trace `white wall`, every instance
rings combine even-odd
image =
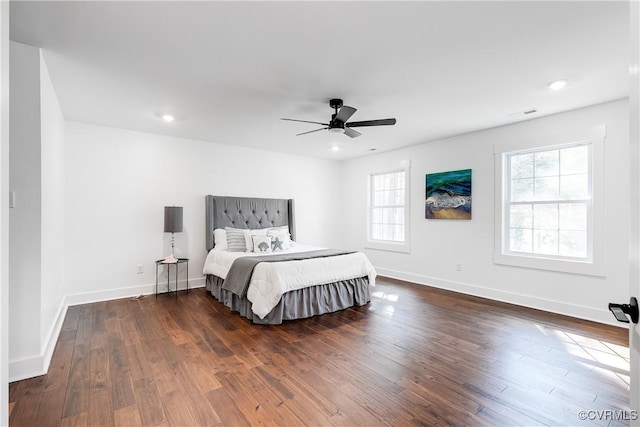
[[[41,176],[40,60],[39,49],[19,43],[10,42],[10,82],[11,86],[10,135],[10,189],[16,193],[16,208],[10,210],[9,296],[12,302],[10,310],[10,329],[9,346],[11,362],[36,357],[40,354],[41,284]]]
[[[40,374],[46,371],[56,342],[64,311],[63,301],[64,263],[64,119],[43,58],[39,49],[12,41],[10,45],[11,65],[11,88],[10,189],[16,193],[16,207],[10,210],[9,227],[10,231],[9,280],[9,294],[12,302],[9,315],[11,326],[9,336],[9,378],[13,380]]]
[[[65,148],[65,260],[65,293],[71,303],[152,292],[155,284],[155,261],[169,254],[169,234],[163,233],[163,206],[184,206],[184,232],[176,234],[176,256],[190,257],[189,271],[191,286],[203,285],[202,270],[206,253],[205,238],[205,194],[295,199],[297,236],[299,241],[335,247],[340,243],[339,220],[334,210],[324,208],[340,202],[340,163],[199,141],[71,122],[67,122]],[[137,265],[142,265],[145,273],[137,274]]]
[[[9,354],[9,277],[8,273],[9,263],[8,257],[9,249],[9,211],[8,204],[9,182],[9,52],[9,2],[3,1],[0,4],[0,426],[8,426],[8,412]]]
[[[640,3],[633,0],[630,4],[630,113],[630,146],[631,184],[630,199],[631,203],[630,224],[630,248],[629,252],[630,268],[630,295],[640,298],[640,172],[639,167],[640,161]],[[630,325],[630,373],[630,410],[638,412],[640,407],[640,324]],[[629,425],[640,426],[640,420],[633,420]]]
[[[54,343],[56,339],[55,333],[56,319],[60,311],[63,299],[64,271],[64,179],[64,133],[65,121],[43,57],[40,51],[40,95],[41,129],[41,241],[42,254],[41,261],[41,319],[40,342],[47,344],[52,338]],[[48,349],[53,351],[53,344]]]
[[[391,152],[344,162],[342,203],[353,205],[344,228],[344,242],[367,253],[380,274],[513,303],[607,323],[616,324],[606,307],[608,302],[628,300],[629,163],[628,102],[623,100],[483,131],[449,138]],[[607,124],[605,178],[606,200],[606,278],[529,269],[493,264],[494,220],[494,164],[493,145],[517,139],[521,136],[539,135],[543,138],[572,129]],[[411,159],[411,254],[365,249],[367,201],[367,177],[369,173],[383,171],[400,160]],[[425,220],[424,215],[425,173],[472,168],[473,202],[473,219],[469,221]],[[456,271],[456,264],[462,264],[462,271]]]

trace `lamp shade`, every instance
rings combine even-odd
[[[164,206],[164,232],[182,232],[183,228],[183,207],[170,206]]]

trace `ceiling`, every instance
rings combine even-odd
[[[301,2],[185,1],[99,2],[11,1],[11,40],[41,47],[65,118],[75,121],[330,159],[347,159],[421,143],[622,98],[628,97],[628,3],[605,1],[395,2]],[[329,98],[337,98],[358,109],[351,120],[397,118],[396,126],[358,128],[363,135],[355,139],[322,131],[298,137],[294,134],[316,129],[317,125],[279,120],[285,118],[327,122],[333,110],[328,105]],[[559,78],[568,79],[569,84],[560,91],[550,91],[546,83]],[[177,119],[169,124],[159,118],[164,113],[172,113]],[[534,109],[538,112],[523,117],[511,115]]]

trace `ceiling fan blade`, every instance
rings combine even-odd
[[[362,121],[346,123],[345,124],[346,127],[358,127],[371,126],[392,125],[396,125],[396,121],[395,117],[390,119],[384,119],[374,120]]]
[[[290,121],[300,122],[318,124],[328,126],[328,123],[324,123],[313,121],[302,120],[285,118],[281,118],[281,120]]]
[[[345,106],[341,107],[337,114],[335,118],[335,120],[340,121],[344,123],[358,110],[354,108],[348,106]]]
[[[345,127],[344,132],[344,134],[352,138],[354,138],[362,135],[362,134],[352,129]]]
[[[309,131],[297,134],[295,135],[298,136],[303,135],[319,131],[328,129],[328,127],[324,127],[326,128],[322,128]]]

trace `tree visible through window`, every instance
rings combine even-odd
[[[591,143],[583,143],[566,146],[506,154],[506,180],[505,209],[506,229],[505,250],[509,253],[562,258],[589,260],[592,256],[591,230],[592,218],[592,198]]]

